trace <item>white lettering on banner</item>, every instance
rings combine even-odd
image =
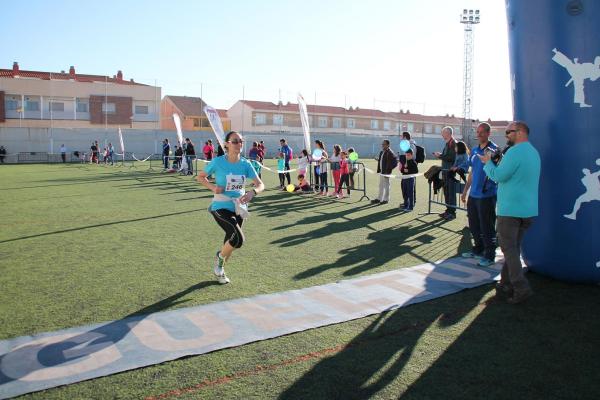
[[[446,282],[465,283],[469,284],[472,283],[477,283],[491,278],[491,274],[487,271],[450,263],[445,261],[442,269],[434,265],[424,265],[412,269],[412,271],[423,274],[429,279]],[[442,271],[444,269],[448,269],[464,273],[467,276],[457,276],[448,274]]]
[[[191,339],[182,339],[184,340],[173,339],[161,325],[155,320],[150,319],[129,323],[132,333],[147,347],[154,350],[163,351],[177,351],[194,349],[226,341],[232,336],[233,332],[232,327],[209,311],[197,311],[186,313],[185,317],[200,329],[204,335]]]
[[[415,298],[430,295],[431,293],[423,288],[411,285],[405,282],[401,282],[401,280],[406,281],[407,278],[405,274],[401,273],[395,273],[392,275],[387,275],[355,282],[354,285],[360,287],[365,287],[377,285],[389,288],[407,295],[415,297]]]
[[[301,304],[292,304],[287,296],[278,295],[274,295],[268,298],[256,299],[251,303],[247,302],[228,305],[232,310],[241,317],[251,322],[264,331],[270,331],[312,324],[326,319],[327,315],[306,313],[306,311]],[[304,315],[293,317],[289,316],[296,315],[299,313]]]
[[[338,311],[348,314],[360,313],[368,310],[372,310],[376,312],[379,312],[380,307],[384,307],[388,305],[392,305],[396,302],[384,297],[365,301],[351,302],[323,289],[317,288],[308,291],[305,295],[315,301],[335,309]]]
[[[113,342],[98,343],[100,339],[107,338],[104,334],[97,332],[87,332],[85,333],[75,333],[56,336],[36,340],[15,348],[10,352],[3,356],[0,368],[3,374],[9,377],[23,381],[39,381],[63,378],[98,369],[110,364],[121,358],[121,353]],[[74,346],[62,352],[65,358],[64,365],[48,366],[41,364],[38,356],[40,352],[49,346],[70,344],[75,343],[79,346]],[[88,347],[89,342],[98,342],[95,344]],[[73,358],[72,362],[69,358]]]

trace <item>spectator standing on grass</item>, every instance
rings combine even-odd
[[[264,141],[261,140],[258,145],[259,151],[259,157],[258,161],[262,164],[264,162],[264,158],[266,153],[265,144],[264,146]]]
[[[167,170],[169,167],[169,158],[171,150],[171,147],[169,142],[167,138],[166,137],[163,141],[162,149],[162,153],[164,170]]]
[[[336,144],[333,147],[333,154],[329,157],[330,167],[332,172],[332,176],[334,181],[334,189],[331,195],[337,195],[340,184],[341,176],[340,164],[341,158],[341,149],[340,145]]]
[[[114,165],[114,147],[111,142],[109,142],[108,147],[108,155],[110,162],[111,165]]]
[[[449,221],[456,218],[456,189],[454,179],[450,177],[450,170],[454,164],[456,157],[456,141],[453,136],[453,131],[452,127],[447,126],[442,129],[441,134],[445,144],[442,152],[434,152],[433,155],[442,161],[442,173],[444,185],[443,188],[446,207],[445,211],[438,215],[442,218]]]
[[[416,179],[415,177],[403,177],[401,184],[401,188],[404,202],[402,207],[402,211],[409,212],[414,209],[415,201],[415,192],[414,188]],[[405,164],[399,164],[402,175],[413,175],[418,173],[418,167],[413,157],[413,153],[412,149],[408,149],[405,153]]]
[[[390,140],[384,139],[381,144],[382,148],[378,156],[377,172],[379,175],[379,191],[378,198],[371,201],[374,204],[388,204],[390,197],[390,188],[391,186],[390,177],[384,175],[390,175],[395,167],[394,162],[395,157],[396,157],[390,148]]]
[[[280,138],[280,152],[283,153],[284,157],[285,167],[285,171],[290,170],[290,162],[293,156],[293,153],[291,147],[287,144],[286,140],[282,138],[281,140]],[[288,185],[291,184],[291,178],[289,173],[285,173],[285,177]]]
[[[328,174],[330,166],[329,161],[329,156],[323,146],[322,152],[322,156],[319,162],[319,166],[320,194],[326,196],[327,196],[328,192]]]
[[[184,154],[183,149],[181,145],[177,145],[176,148],[174,155],[175,155],[175,159],[173,163],[173,168],[179,170],[181,167],[183,155]]]
[[[308,153],[306,149],[303,149],[299,157],[298,158],[298,175],[302,175],[305,176],[307,171],[309,167],[310,159]]]
[[[0,163],[4,163],[7,152],[7,151],[4,146],[0,146]]]
[[[353,147],[349,148],[347,152],[348,158],[350,164],[349,169],[349,176],[350,188],[353,189],[355,188],[355,184],[354,177],[355,173],[358,172],[358,154]],[[356,157],[353,161],[352,159],[352,153],[356,153]]]
[[[225,273],[224,266],[229,260],[234,250],[241,247],[245,239],[242,227],[247,209],[247,205],[256,195],[264,190],[264,185],[247,159],[241,158],[243,138],[238,132],[232,131],[227,134],[225,141],[226,155],[215,158],[197,175],[197,181],[215,194],[209,209],[218,225],[225,231],[224,243],[217,253],[213,271],[220,284],[226,284],[230,282]],[[251,191],[245,192],[245,184],[247,179],[253,179],[254,187]],[[215,183],[211,183],[207,178],[208,175],[215,175]]]
[[[501,279],[497,286],[497,293],[501,294],[508,294],[508,303],[515,304],[520,303],[530,297],[533,293],[523,271],[521,260],[521,244],[525,233],[532,223],[534,217],[538,215],[538,195],[541,166],[540,156],[538,152],[529,141],[529,129],[526,123],[519,121],[508,125],[506,131],[507,144],[510,148],[498,164],[491,162],[491,151],[477,157],[485,164],[484,169],[487,176],[498,183],[497,200],[497,224],[498,240],[505,258],[501,273]]]
[[[97,163],[98,159],[98,148],[96,142],[92,142],[91,146],[90,147],[90,163]]]
[[[204,146],[203,148],[203,152],[205,159],[205,160],[210,161],[213,159],[214,153],[214,148],[211,140],[210,139],[206,141]]]
[[[478,146],[474,147],[469,158],[470,171],[463,191],[461,195],[461,201],[466,203],[469,228],[474,243],[471,251],[463,253],[463,257],[479,259],[478,265],[485,267],[494,264],[496,247],[496,204],[497,184],[486,175],[483,164],[479,157],[484,155],[486,151],[494,152],[498,149],[497,145],[489,140],[491,129],[490,125],[484,122],[479,125],[476,130]]]
[[[338,189],[336,193],[336,198],[340,199],[345,197],[342,192],[342,188],[344,184],[346,185],[347,195],[350,196],[350,190],[349,171],[350,167],[349,165],[349,161],[347,158],[347,153],[343,151],[340,154],[340,180],[338,185]]]
[[[259,149],[258,144],[255,140],[255,142],[253,142],[252,147],[249,151],[248,156],[252,165],[260,178],[261,178],[261,170],[262,168],[260,162],[261,157],[260,154],[260,147]]]
[[[319,192],[321,191],[320,180],[320,159],[311,159],[311,160],[314,164],[314,184],[315,192]],[[323,153],[325,154],[325,148],[323,142],[319,140],[315,140],[316,148],[315,150],[319,150]]]
[[[186,142],[185,151],[186,160],[188,167],[187,175],[193,175],[193,165],[192,163],[195,158],[195,154],[196,156],[194,145],[192,141],[188,138],[186,138],[185,141]]]
[[[61,144],[60,149],[60,151],[62,163],[65,163],[66,161],[66,157],[67,149],[65,145],[63,144]]]
[[[466,144],[462,141],[458,141],[456,144],[456,157],[453,165],[450,169],[454,176],[454,178],[457,173],[463,181],[466,182],[466,174],[469,169],[469,157],[470,153],[468,148]]]

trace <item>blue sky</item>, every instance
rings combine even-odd
[[[137,1],[131,0],[92,2],[31,0],[5,3],[0,18],[0,68],[11,68],[13,61],[18,61],[21,68],[28,70],[59,71],[74,65],[79,73],[114,75],[120,68],[126,78],[163,87],[162,94],[203,96],[210,105],[227,109],[239,98],[270,101],[294,101],[299,90],[309,102],[318,104],[356,106],[394,111],[400,108],[429,113],[462,114],[463,27],[457,20],[463,8],[480,8],[483,22],[475,28],[475,51],[473,116],[478,118],[511,119],[511,109],[506,20],[503,0],[439,0],[305,1],[267,0],[243,1]]]

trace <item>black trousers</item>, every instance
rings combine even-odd
[[[474,242],[472,252],[481,255],[487,259],[491,260],[495,260],[496,238],[496,214],[495,210],[496,204],[496,196],[484,198],[474,198],[469,196],[467,203],[467,211],[469,226]]]

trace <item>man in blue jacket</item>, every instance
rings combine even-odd
[[[463,253],[463,257],[472,257],[480,259],[478,265],[487,268],[495,263],[496,237],[496,200],[497,184],[487,176],[484,170],[484,165],[478,157],[488,151],[496,152],[498,148],[496,144],[488,139],[492,130],[488,123],[483,122],[476,128],[478,145],[472,149],[469,160],[470,171],[461,197],[462,203],[466,202],[469,227],[474,244],[471,252]]]
[[[497,293],[508,295],[508,303],[515,304],[522,302],[533,294],[522,268],[520,256],[520,249],[524,233],[530,226],[534,217],[538,215],[538,193],[541,164],[539,153],[529,141],[529,127],[523,122],[519,121],[510,123],[506,130],[507,145],[512,146],[497,165],[491,161],[491,151],[478,157],[485,164],[484,170],[488,177],[498,183],[497,198],[497,231],[499,244],[504,254],[505,259],[501,274],[501,279],[497,286]]]

